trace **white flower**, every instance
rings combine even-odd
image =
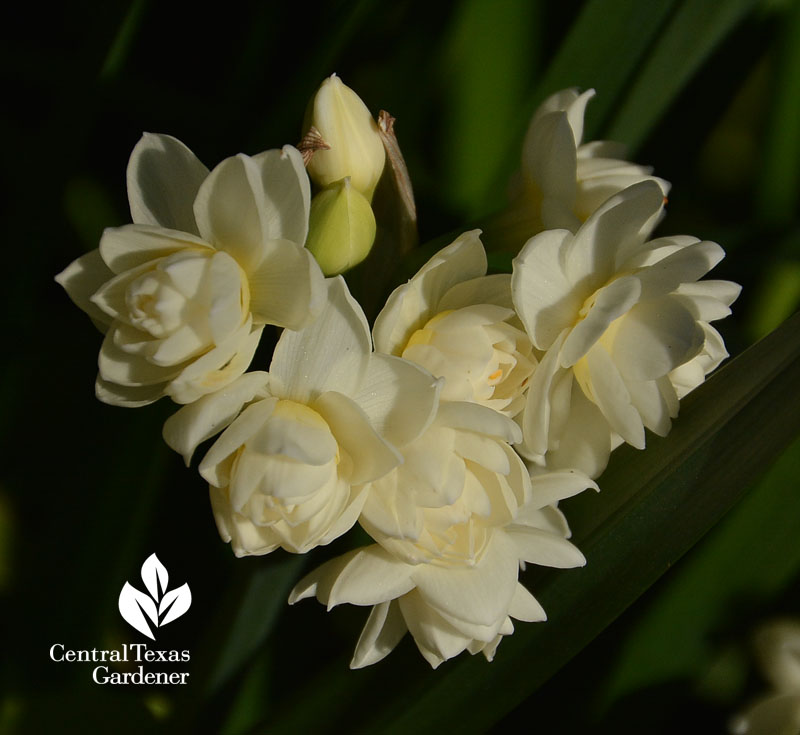
[[[547,229],[563,228],[575,232],[581,224],[609,198],[627,187],[645,180],[656,181],[666,196],[670,187],[669,183],[651,175],[651,169],[621,160],[626,151],[622,145],[605,141],[582,143],[585,108],[595,92],[592,88],[580,95],[576,89],[566,89],[554,94],[542,103],[533,116],[523,144],[521,177],[514,187],[511,206],[501,221],[505,235],[517,248],[532,235]]]
[[[585,559],[565,538],[569,531],[561,514],[552,504],[594,485],[586,476],[568,472],[543,474],[532,478],[507,442],[519,439],[519,429],[511,420],[487,408],[470,403],[444,402],[431,426],[419,438],[402,448],[404,463],[370,485],[360,523],[379,542],[328,562],[301,581],[292,592],[290,603],[314,595],[329,608],[344,602],[374,607],[357,646],[351,667],[357,668],[374,663],[388,654],[408,629],[422,654],[433,667],[465,650],[483,652],[490,661],[502,636],[513,632],[512,618],[535,622],[546,618],[541,606],[518,581],[520,561],[565,568],[583,565]]]
[[[800,625],[797,621],[783,620],[767,624],[758,631],[755,640],[755,646],[762,672],[773,688],[773,692],[760,698],[731,722],[730,731],[736,735],[796,735],[800,730]]]
[[[521,450],[528,458],[551,467],[577,467],[594,477],[605,467],[612,444],[619,437],[639,449],[645,446],[645,427],[664,437],[678,411],[679,394],[696,385],[723,354],[708,323],[730,313],[729,305],[739,293],[739,286],[725,281],[697,281],[725,256],[718,244],[684,236],[645,241],[661,213],[663,198],[659,185],[646,180],[609,199],[574,235],[566,230],[547,231],[530,239],[514,262],[512,289],[515,307],[535,347],[546,352],[532,378],[522,419],[524,442]]]
[[[441,398],[450,401],[472,401],[512,416],[520,411],[524,403],[523,392],[536,363],[529,338],[520,328],[511,300],[510,276],[506,274],[486,276],[487,262],[479,231],[475,230],[462,235],[431,258],[409,282],[395,289],[376,319],[373,332],[377,351],[397,355],[423,366],[436,376],[445,378]]]
[[[75,302],[107,332],[99,357],[98,397],[112,405],[141,406],[168,394],[178,403],[189,403],[232,382],[247,369],[257,346],[264,323],[295,329],[300,328],[320,305],[323,275],[304,245],[308,228],[310,190],[300,154],[289,146],[250,157],[241,155],[224,160],[210,173],[185,145],[170,136],[145,134],[135,147],[128,166],[128,193],[133,224],[105,230],[98,249],[76,260],[56,278]]]
[[[530,479],[524,465],[509,444],[521,440],[519,427],[511,420],[482,406],[459,402],[442,402],[433,422],[416,440],[400,448],[404,463],[371,484],[360,522],[369,535],[394,555],[410,564],[428,563],[473,566],[482,555],[494,528],[512,522],[519,508],[530,498]]]
[[[164,426],[165,440],[189,462],[197,445],[227,426],[200,464],[200,473],[210,484],[212,507],[221,536],[232,543],[236,556],[268,553],[279,546],[297,554],[333,540],[354,525],[366,497],[363,485],[387,473],[401,461],[393,445],[410,442],[430,423],[437,401],[438,383],[429,373],[406,361],[383,355],[373,355],[367,321],[340,277],[324,282],[329,297],[320,316],[301,331],[284,331],[276,346],[269,373],[248,373],[226,389],[179,410]]]

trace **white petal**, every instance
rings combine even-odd
[[[179,410],[165,422],[163,429],[163,438],[172,449],[182,455],[187,467],[197,446],[225,428],[238,416],[243,406],[258,397],[262,398],[266,396],[269,377],[267,373],[259,371],[247,373],[221,390],[203,397]]]
[[[248,442],[248,449],[262,457],[277,456],[291,459],[293,464],[298,463],[303,466],[309,465],[319,467],[325,466],[335,460],[339,448],[328,423],[313,408],[286,401],[280,401],[269,418]],[[273,494],[285,497],[291,494],[277,492]],[[297,492],[290,495],[305,496],[306,492]]]
[[[339,515],[330,525],[327,530],[320,538],[319,545],[326,545],[351,529],[359,519],[368,495],[368,486],[363,486],[358,488],[351,488],[350,498],[347,506],[341,511]]]
[[[737,299],[741,292],[742,288],[740,285],[733,282],[721,280],[712,280],[710,279],[691,284],[690,283],[682,284],[677,291],[680,294],[688,296],[702,296],[715,299],[723,303],[724,305],[729,306]],[[709,321],[709,319],[704,319],[704,321]]]
[[[115,276],[102,259],[99,249],[94,249],[74,261],[55,277],[56,282],[64,288],[72,301],[81,309],[88,314],[97,325],[107,327],[112,321],[108,315],[89,299],[106,282]]]
[[[318,313],[324,302],[325,294],[324,277],[314,258],[308,250],[288,240],[271,240],[265,243],[266,253],[262,262],[256,269],[248,274],[251,298],[250,307],[256,323],[268,323],[295,330],[300,329]]]
[[[671,419],[669,406],[660,389],[657,380],[647,381],[625,381],[633,404],[639,413],[646,428],[661,436],[667,436],[671,427]],[[665,377],[659,380],[669,380]]]
[[[635,447],[641,449],[645,446],[644,428],[638,412],[632,405],[628,391],[618,369],[602,345],[596,345],[588,354],[586,358],[591,380],[591,389],[592,397],[613,429],[630,444]]]
[[[436,413],[441,382],[424,369],[406,360],[392,356],[376,353],[370,358],[366,372],[353,398],[365,413],[376,430],[391,443],[398,447],[402,447],[417,438],[430,424]]]
[[[529,385],[525,407],[521,419],[524,442],[524,452],[543,457],[548,449],[551,419],[550,395],[552,387],[566,370],[559,365],[559,353],[568,332],[565,330],[546,353],[532,375]]]
[[[261,179],[261,171],[251,158],[240,154],[223,161],[211,172],[200,187],[194,205],[194,212],[201,236],[215,247],[230,254],[246,272],[252,272],[262,261],[265,253],[266,227],[265,196]]]
[[[544,621],[548,618],[543,608],[528,590],[522,584],[517,583],[508,614],[515,619],[530,622],[537,622]]]
[[[280,150],[269,150],[254,156],[253,160],[259,169],[264,193],[264,207],[263,222],[266,239],[289,240],[299,245],[304,245],[307,236],[310,205],[310,185],[301,154],[294,147],[286,145]]]
[[[433,256],[410,281],[394,290],[376,319],[373,331],[377,351],[389,354],[400,355],[412,333],[423,326],[438,310],[438,305],[445,293],[457,283],[485,275],[487,266],[485,251],[479,237],[480,231],[474,230],[462,234],[452,243]]]
[[[400,483],[399,471],[395,470],[371,485],[362,512],[360,523],[372,537],[385,536],[402,539],[418,539],[421,531],[421,508],[414,504],[413,500]]]
[[[213,340],[217,344],[221,344],[237,330],[245,320],[247,315],[242,313],[243,307],[243,295],[242,272],[234,260],[225,252],[216,252],[211,259],[206,272],[212,297],[208,314],[208,322]]]
[[[175,332],[161,342],[153,341],[151,345],[157,348],[148,355],[150,361],[159,366],[168,367],[180,364],[198,355],[209,347],[206,340],[195,332],[189,325],[183,325]]]
[[[256,526],[242,515],[233,513],[226,491],[209,486],[212,509],[219,534],[224,542],[230,542],[235,555],[239,557],[254,555],[261,555],[269,553],[278,547],[275,534],[271,528]]]
[[[578,322],[568,335],[561,350],[561,367],[571,367],[589,351],[613,321],[629,311],[638,301],[641,291],[641,286],[637,277],[631,276],[623,276],[596,292],[594,302],[585,318]]]
[[[202,182],[208,175],[208,170],[184,144],[169,135],[145,133],[133,150],[127,167],[127,183],[129,203],[133,222],[137,224],[155,225],[191,233],[198,234],[192,207],[194,200]]]
[[[720,246],[710,241],[703,241],[688,246],[637,272],[637,277],[642,281],[642,293],[643,299],[654,299],[672,292],[683,283],[691,283],[697,281],[724,258],[724,252]]]
[[[572,239],[571,233],[566,230],[550,230],[542,233],[529,240],[514,260],[511,284],[514,306],[531,340],[538,349],[547,350],[563,330],[573,324],[583,303],[584,298],[581,292],[577,291],[562,269],[561,260],[564,248]]]
[[[353,400],[340,393],[332,391],[321,394],[311,406],[323,417],[330,427],[340,446],[349,456],[353,463],[352,473],[348,479],[354,486],[377,479],[402,462],[402,456],[380,437],[370,423],[366,415]]]
[[[584,224],[568,244],[564,255],[565,271],[572,283],[600,284],[609,281],[617,271],[641,245],[662,212],[664,198],[660,187],[654,181],[644,181],[626,189],[605,202]]]
[[[562,111],[566,112],[568,116],[568,121],[572,130],[576,144],[580,144],[583,136],[583,128],[585,109],[588,103],[595,95],[595,89],[590,89],[581,94],[574,88],[569,88],[555,93],[549,97],[537,108],[532,121],[532,125],[549,112]]]
[[[565,468],[573,468],[581,471],[591,478],[597,478],[606,468],[611,450],[611,430],[607,421],[598,407],[584,395],[583,391],[577,383],[573,381],[571,393],[570,409],[568,419],[559,435],[558,447],[549,449],[546,458],[547,467],[554,470]]]
[[[376,663],[386,657],[396,646],[406,632],[407,628],[397,603],[393,601],[387,601],[373,607],[357,643],[353,657],[350,664],[350,668],[359,669]]]
[[[135,224],[114,228],[106,228],[101,239],[99,249],[103,259],[112,271],[121,274],[183,249],[190,248],[210,251],[209,245],[198,237],[183,232],[152,226]]]
[[[453,310],[477,304],[491,304],[510,309],[514,308],[511,296],[511,274],[501,273],[471,279],[456,284],[444,294],[437,307],[438,311]]]
[[[369,328],[362,310],[350,294],[343,279],[339,276],[325,281],[328,300],[318,317],[303,329],[295,332],[286,330],[282,333],[274,352],[269,373],[279,379],[283,387],[283,396],[306,404],[321,392],[332,390],[351,396],[357,393],[367,369],[371,346]]]
[[[577,179],[578,177],[578,191],[575,209],[585,220],[611,197],[627,188],[645,180],[654,181],[666,196],[670,188],[669,182],[651,175],[653,169],[624,161],[598,158],[583,158],[579,149]]]
[[[114,340],[115,328],[111,328],[108,332],[100,350],[98,358],[98,364],[100,375],[104,381],[126,386],[139,386],[161,384],[162,386],[180,373],[181,368],[173,366],[165,367],[154,365],[142,357],[124,352],[116,344]]]
[[[505,531],[514,545],[518,558],[538,565],[559,568],[571,568],[585,566],[586,560],[582,553],[572,544],[561,536],[535,528],[510,525]]]
[[[313,595],[330,609],[343,602],[358,605],[375,605],[397,598],[414,588],[410,578],[411,567],[397,560],[377,544],[355,550],[327,562],[303,578],[292,591],[289,598],[289,604]]]
[[[127,304],[127,292],[130,285],[141,275],[153,269],[151,263],[146,263],[114,276],[103,284],[90,298],[91,303],[113,320],[127,319],[129,310]]]
[[[530,130],[523,147],[523,173],[528,180],[536,184],[546,198],[551,197],[571,206],[575,198],[577,161],[576,154],[576,143],[567,113],[563,111],[554,111],[539,118]]]
[[[565,516],[557,507],[553,506],[537,509],[524,508],[525,515],[524,519],[517,517],[514,522],[524,526],[535,528],[566,538],[571,538],[571,531]]]
[[[456,433],[453,450],[466,460],[478,464],[492,472],[507,475],[511,470],[509,457],[504,448],[507,446],[488,436],[468,431],[460,431]]]
[[[687,309],[676,299],[667,297],[638,304],[621,320],[613,340],[612,353],[613,359],[623,377],[632,381],[642,381],[658,379],[694,357],[702,347],[704,336],[701,328]]]
[[[270,397],[255,402],[246,408],[227,428],[211,447],[201,462],[198,468],[199,472],[208,482],[216,487],[225,487],[228,483],[228,478],[220,474],[218,466],[257,432],[267,421],[272,414],[277,403],[277,399]]]
[[[523,520],[526,508],[539,509],[580,493],[587,489],[600,490],[595,482],[581,472],[572,470],[561,470],[531,475],[531,501],[520,509],[518,518]]]
[[[167,386],[166,393],[178,403],[190,403],[202,396],[224,388],[244,373],[251,362],[258,346],[263,328],[251,329],[251,323],[249,319],[237,332],[208,352],[193,361]]]
[[[691,312],[695,319],[706,322],[710,322],[727,317],[731,314],[730,305],[738,298],[742,287],[731,281],[705,280],[694,283],[683,283],[676,290],[673,295],[679,299]]]
[[[164,383],[158,383],[153,385],[135,386],[128,386],[118,385],[104,380],[98,375],[95,385],[95,394],[99,400],[108,404],[125,407],[138,407],[150,404],[164,396]]]
[[[442,402],[439,406],[439,411],[436,420],[438,424],[452,428],[475,432],[504,440],[512,444],[519,442],[522,438],[520,428],[514,421],[494,410],[478,404],[465,402]]]
[[[495,532],[479,563],[471,568],[444,567],[432,564],[419,565],[413,568],[413,578],[423,599],[429,604],[453,617],[481,625],[491,625],[505,617],[516,586],[518,571],[518,558],[514,546],[503,532]]]
[[[415,591],[399,599],[399,606],[409,631],[423,656],[434,669],[443,661],[450,659],[462,652],[471,641],[470,637],[462,633],[441,616],[427,605],[423,597]]]
[[[477,625],[448,615],[437,608],[435,612],[435,617],[440,618],[452,628],[459,638],[471,639],[470,644],[487,643],[494,640],[500,630],[506,627],[507,618],[502,618],[496,621],[491,625]],[[449,658],[464,650],[460,648],[447,657]],[[481,646],[478,650],[482,650]]]

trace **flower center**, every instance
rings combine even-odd
[[[441,396],[444,400],[477,402],[512,416],[521,411],[521,397],[535,364],[530,341],[523,331],[509,323],[514,313],[506,308],[489,304],[479,304],[438,313],[412,334],[402,352],[402,357],[422,366],[438,377],[446,378]]]

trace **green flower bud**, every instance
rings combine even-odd
[[[312,180],[320,187],[326,187],[346,177],[350,178],[353,187],[370,201],[384,167],[385,159],[384,147],[376,122],[368,109],[356,93],[348,87],[334,74],[323,82],[312,102],[307,130],[315,129],[327,148],[321,147],[315,151],[308,164],[308,172]]]
[[[327,277],[345,272],[365,259],[371,249],[376,235],[376,221],[369,202],[351,183],[350,178],[344,178],[318,193],[311,201],[309,231],[306,246],[314,256]]]

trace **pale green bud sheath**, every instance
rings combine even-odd
[[[365,259],[372,247],[376,232],[376,222],[369,202],[351,183],[350,178],[344,178],[318,193],[311,202],[309,232],[306,246],[314,256],[326,277],[345,272]]]
[[[323,188],[328,186],[346,177],[350,178],[352,187],[362,194],[369,203],[383,171],[385,160],[384,146],[375,120],[359,96],[334,74],[323,82],[313,100],[306,132],[313,128],[327,147],[321,146],[308,161],[308,172],[313,182]]]

